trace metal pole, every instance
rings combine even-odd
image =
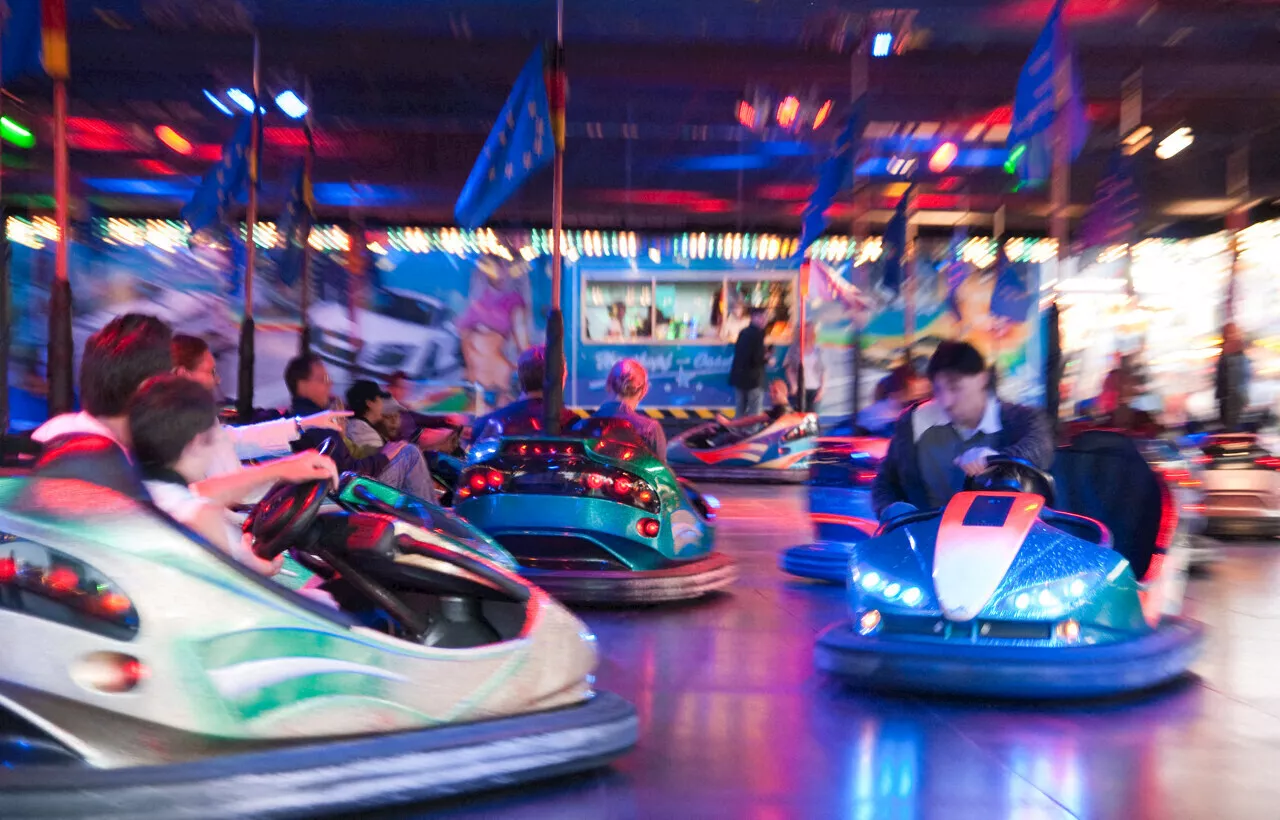
[[[797,314],[797,337],[796,341],[798,357],[797,362],[797,398],[800,412],[809,412],[806,396],[804,364],[806,341],[806,314],[812,263],[808,260],[804,260],[801,266],[799,286],[799,294]]]
[[[254,408],[255,334],[253,289],[256,260],[256,226],[258,206],[258,184],[261,147],[260,143],[261,117],[260,94],[260,37],[255,29],[253,43],[253,105],[249,162],[249,191],[248,195],[244,282],[244,305],[239,344],[239,360],[237,409],[241,419],[247,421],[252,417]]]
[[[915,209],[915,190],[914,181],[903,195],[906,199],[905,208],[905,246],[902,262],[903,266],[902,281],[904,301],[904,354],[907,365],[914,368],[913,347],[915,332],[915,290],[916,284],[914,272],[918,229],[914,223]]]
[[[309,354],[311,347],[311,329],[308,316],[310,303],[312,250],[308,236],[303,237],[301,283],[300,354]],[[307,140],[307,153],[305,159],[304,186],[309,186],[313,184],[315,150],[311,87],[309,77],[305,82],[304,93],[307,109],[304,124]],[[308,193],[303,190],[304,207],[311,208],[313,201]],[[314,213],[308,216],[309,223],[308,232],[313,227]]]
[[[7,236],[7,219],[3,205],[2,185],[3,175],[3,141],[0,139],[0,369],[3,373],[3,388],[0,392],[0,437],[9,432],[10,418],[9,387],[11,321],[11,279],[9,246]],[[0,66],[3,58],[3,36],[8,20],[8,8],[6,3],[0,2]],[[0,70],[0,115],[3,115],[4,78]]]
[[[870,209],[869,188],[860,188],[857,175],[859,157],[855,155],[853,164],[851,194],[853,209],[851,232],[856,247],[850,262],[850,282],[855,280],[854,271],[861,254],[863,246],[869,237],[869,213]],[[850,420],[855,423],[860,410],[860,396],[862,371],[862,328],[855,314],[851,319],[852,328],[851,347],[851,409]],[[864,36],[860,45],[855,49],[851,62],[851,102],[856,106],[861,98],[867,93],[869,80],[869,36]]]
[[[1057,276],[1061,281],[1069,251],[1070,229],[1068,211],[1070,199],[1071,143],[1065,107],[1070,95],[1075,68],[1073,56],[1062,54],[1055,56],[1055,60],[1062,59],[1069,60],[1067,71],[1054,71],[1053,84],[1055,109],[1052,132],[1051,232],[1057,244]],[[1059,401],[1058,374],[1052,373],[1046,377],[1046,410],[1049,415],[1055,440],[1059,429]],[[1058,327],[1059,310],[1055,302],[1051,307],[1049,314],[1050,325],[1048,344],[1051,348],[1061,346]],[[1046,367],[1058,371],[1061,353],[1050,349],[1046,356]]]
[[[547,91],[555,148],[553,159],[552,259],[551,306],[547,319],[546,340],[546,367],[544,387],[544,426],[549,435],[559,435],[564,404],[564,383],[566,370],[562,305],[562,255],[564,171],[563,166],[565,93],[563,55],[563,35],[564,7],[563,0],[557,0],[556,23],[557,35],[548,76]]]
[[[56,79],[54,85],[54,166],[55,216],[59,233],[56,251],[55,273],[50,302],[48,354],[49,412],[50,417],[71,411],[74,403],[73,371],[73,347],[71,323],[71,293],[69,281],[69,165],[66,124],[67,116],[67,92],[65,79]]]

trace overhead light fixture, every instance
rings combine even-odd
[[[887,57],[891,53],[893,44],[894,37],[892,33],[888,32],[881,32],[874,35],[872,50],[872,56],[879,58]]]
[[[794,96],[786,96],[779,104],[777,109],[776,118],[778,125],[784,128],[789,128],[793,126],[799,113],[800,106],[800,102],[798,98]]]
[[[755,128],[756,124],[756,110],[754,106],[745,100],[740,100],[737,109],[737,119],[740,124],[747,128]]]
[[[252,113],[254,109],[254,102],[252,97],[239,88],[229,88],[226,92],[227,97],[247,113]]]
[[[815,115],[812,127],[815,131],[824,124],[828,117],[832,108],[833,102],[830,100],[826,100]]]
[[[948,141],[939,146],[932,155],[928,163],[929,171],[940,174],[946,171],[954,162],[958,156],[958,148],[955,143]]]
[[[204,88],[203,93],[212,105],[227,116],[233,116],[234,112],[216,95]]]
[[[1177,129],[1158,144],[1155,151],[1157,157],[1163,160],[1167,160],[1180,153],[1194,142],[1194,137],[1191,128],[1183,126]]]
[[[158,139],[168,147],[178,153],[185,155],[189,155],[193,153],[193,147],[189,140],[187,140],[170,127],[166,125],[159,125],[155,127],[154,131]]]
[[[276,104],[285,115],[293,119],[299,119],[303,117],[308,113],[309,107],[293,90],[286,90],[276,95],[275,100]]]
[[[5,115],[0,120],[0,138],[21,148],[32,148],[35,144],[35,136],[30,130]]]

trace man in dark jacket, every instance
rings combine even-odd
[[[1241,418],[1248,405],[1250,370],[1245,344],[1237,325],[1229,321],[1223,328],[1223,343],[1215,374],[1215,397],[1218,403],[1221,423],[1225,430],[1234,431],[1239,429]]]
[[[391,442],[365,457],[355,458],[343,436],[330,429],[305,429],[299,428],[300,438],[294,444],[295,449],[318,449],[327,441],[330,447],[328,454],[341,472],[353,472],[373,478],[421,499],[435,501],[434,486],[421,452],[414,446],[405,442]],[[285,371],[285,381],[292,399],[291,412],[297,418],[328,409],[332,398],[332,382],[323,361],[313,354],[304,354],[289,361]]]
[[[477,420],[472,427],[472,440],[505,435],[529,435],[542,431],[544,422],[543,390],[545,378],[545,345],[536,345],[522,352],[517,361],[517,372],[521,393],[521,398]],[[572,411],[561,409],[561,432],[567,431],[578,420]]]
[[[966,478],[983,473],[991,456],[999,455],[1023,459],[1044,470],[1050,466],[1053,454],[1052,432],[1046,416],[1037,409],[999,401],[990,390],[990,373],[982,356],[971,344],[947,341],[940,344],[928,365],[928,375],[933,387],[933,398],[909,410],[898,421],[885,459],[872,486],[872,506],[883,521],[910,511],[941,508],[962,488]]]
[[[730,386],[734,388],[736,397],[736,414],[738,418],[758,415],[762,413],[768,354],[765,343],[765,328],[767,321],[767,312],[762,308],[752,308],[750,314],[750,324],[739,333],[735,345],[729,380]]]

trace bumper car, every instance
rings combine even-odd
[[[852,620],[829,627],[817,640],[817,668],[866,688],[1019,699],[1100,697],[1157,686],[1183,675],[1202,649],[1203,626],[1178,615],[1185,583],[1184,555],[1179,548],[1177,515],[1166,482],[1149,466],[1133,442],[1120,434],[1096,432],[1082,435],[1058,451],[1053,478],[1024,463],[993,459],[993,470],[940,510],[914,512],[885,523],[874,537],[853,546],[847,586]]]
[[[729,429],[715,422],[694,427],[673,438],[668,444],[667,461],[680,476],[694,480],[776,483],[802,483],[807,478],[809,458],[814,451],[815,439],[818,433],[818,419],[816,414],[790,413],[756,431]]]
[[[851,546],[873,535],[877,527],[870,497],[870,487],[888,448],[888,440],[883,438],[855,437],[843,438],[825,437],[818,440],[816,451],[810,460],[807,493],[809,516],[816,537],[813,542],[784,550],[779,557],[779,568],[786,573],[803,578],[841,584],[845,583]]]
[[[322,565],[323,588],[341,607],[325,606],[241,566],[153,506],[120,449],[99,437],[75,437],[48,448],[31,474],[0,479],[0,626],[9,636],[0,669],[0,800],[5,817],[308,817],[456,795],[596,767],[630,748],[638,738],[635,710],[621,698],[591,690],[595,640],[575,616],[512,572],[392,515],[348,510],[320,484],[276,488],[255,508],[247,524],[264,559],[294,547]]]
[[[1280,534],[1280,460],[1265,448],[1254,433],[1208,435],[1199,442],[1200,455],[1196,459],[1199,470],[1196,476],[1200,482],[1206,535],[1214,536],[1236,536],[1273,538]]]
[[[455,510],[514,556],[525,578],[566,602],[580,604],[645,604],[696,598],[729,586],[737,575],[732,559],[713,550],[718,502],[675,476],[643,443],[625,422],[613,419],[587,419],[564,436],[510,436],[478,442],[473,448],[455,494]]]

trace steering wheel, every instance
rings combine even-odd
[[[988,458],[986,470],[978,476],[965,478],[964,491],[1006,491],[1025,492],[1043,496],[1046,507],[1052,507],[1055,501],[1055,483],[1053,477],[1025,459],[996,455]]]
[[[254,553],[264,560],[271,561],[298,542],[316,521],[321,507],[328,495],[329,479],[324,479],[296,484],[278,484],[253,509],[246,521],[244,528],[254,536]],[[333,447],[328,438],[317,450],[326,456]]]

